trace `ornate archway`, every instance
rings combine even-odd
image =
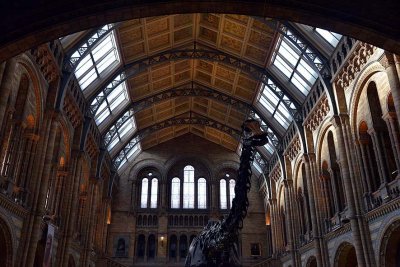
[[[400,267],[400,220],[397,220],[388,227],[385,232],[382,239],[380,248],[379,261],[379,266],[384,267]]]
[[[315,256],[312,256],[308,258],[306,265],[306,267],[317,267],[317,262]]]
[[[336,255],[334,259],[334,266],[337,267],[357,267],[358,265],[356,253],[355,249],[353,245],[347,242],[345,242],[341,244],[337,250]]]
[[[4,220],[0,219],[0,267],[12,267],[13,265],[13,253],[12,236],[10,230],[8,226],[5,222]]]

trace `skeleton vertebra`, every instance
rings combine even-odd
[[[255,120],[248,120],[243,123],[244,133],[242,151],[240,159],[240,164],[238,172],[238,176],[235,187],[235,197],[232,202],[232,206],[228,217],[221,222],[216,222],[215,224],[209,223],[203,231],[191,243],[185,265],[187,267],[224,266],[241,266],[238,251],[238,232],[243,226],[243,220],[246,216],[249,203],[248,202],[247,194],[250,189],[251,184],[250,180],[252,175],[251,166],[254,156],[255,146],[263,146],[268,142],[267,134],[261,131],[259,122]]]

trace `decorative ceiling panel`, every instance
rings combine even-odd
[[[191,49],[218,50],[262,67],[266,65],[276,30],[247,16],[219,14],[181,14],[167,16],[147,18],[123,22],[118,28],[117,35],[124,64],[131,63],[168,50],[179,49]],[[158,93],[178,88],[189,87],[198,84],[220,92],[232,98],[251,104],[257,95],[259,85],[257,81],[233,66],[222,63],[199,59],[181,59],[176,61],[172,61],[153,65],[132,77],[127,82],[129,95],[133,102],[148,98]],[[201,116],[239,130],[243,121],[249,115],[243,111],[215,99],[198,96],[180,96],[156,102],[135,114],[136,123],[139,130],[174,117]],[[238,145],[237,140],[220,130],[202,125],[180,125],[159,130],[141,141],[143,150],[190,132],[223,146],[235,152]]]

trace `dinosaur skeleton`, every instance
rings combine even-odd
[[[185,263],[185,267],[201,267],[212,266],[223,267],[228,266],[237,267],[241,266],[238,250],[238,241],[239,231],[243,226],[243,220],[246,216],[249,203],[248,201],[247,194],[251,186],[251,180],[252,173],[251,166],[254,159],[255,146],[263,146],[268,142],[267,133],[262,132],[260,128],[260,123],[256,120],[246,120],[242,126],[244,131],[242,151],[240,158],[240,164],[238,172],[238,177],[235,187],[235,197],[232,202],[232,206],[229,215],[222,222],[218,221],[214,223],[209,222],[202,232],[192,241]]]

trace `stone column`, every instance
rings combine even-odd
[[[385,121],[387,125],[390,138],[391,139],[391,143],[394,149],[393,150],[397,170],[400,171],[400,149],[399,136],[397,124],[396,119],[397,119],[395,114],[392,113],[394,112],[389,112],[382,117]]]
[[[34,261],[37,244],[37,242],[40,238],[41,234],[40,224],[42,223],[42,217],[44,214],[44,209],[46,197],[46,191],[48,184],[51,168],[54,147],[55,143],[57,124],[50,119],[49,123],[50,125],[50,130],[48,138],[47,147],[45,151],[44,164],[43,170],[37,182],[37,190],[36,200],[33,201],[33,211],[34,209],[33,224],[31,230],[31,235],[29,247],[27,257],[26,265],[29,266],[33,265]]]
[[[361,156],[361,160],[360,160],[362,164],[361,164],[363,171],[364,169],[365,176],[363,180],[364,184],[365,192],[372,192],[373,185],[371,183],[372,179],[370,169],[371,164],[369,164],[369,161],[367,155],[367,145],[368,145],[365,140],[360,140],[358,144],[358,148],[360,152]]]
[[[290,249],[290,253],[292,254],[293,265],[296,267],[297,266],[301,266],[301,262],[298,257],[297,248],[297,243],[296,241],[298,234],[295,228],[296,228],[295,218],[293,212],[293,182],[290,178],[290,180],[285,180],[285,206],[287,213],[287,218],[286,218],[288,229],[287,230],[288,245]]]
[[[344,190],[347,201],[348,214],[350,221],[352,231],[352,235],[354,239],[354,245],[356,252],[357,257],[358,265],[360,267],[368,266],[365,261],[364,255],[365,253],[361,239],[360,230],[358,223],[357,216],[355,208],[355,202],[353,194],[354,190],[353,191],[350,175],[348,161],[343,135],[341,122],[339,116],[334,116],[332,121],[335,127],[335,130],[339,155],[339,159],[343,181]]]
[[[214,217],[218,210],[218,196],[217,183],[216,181],[212,181],[211,184],[211,195],[210,193],[211,199],[211,208],[213,219],[217,219]]]
[[[388,178],[389,176],[388,171],[386,167],[384,152],[384,147],[382,143],[381,133],[373,128],[367,130],[371,137],[373,145],[374,145],[374,150],[379,169],[380,179],[381,185],[385,184],[388,182]]]
[[[270,198],[269,201],[271,210],[270,215],[271,215],[271,219],[272,247],[272,252],[275,256],[278,252],[278,249],[280,245],[279,238],[278,226],[278,222],[276,218],[277,214],[276,207],[276,202],[277,202],[276,198]]]
[[[59,266],[68,267],[68,257],[67,250],[71,247],[75,232],[76,232],[76,224],[75,224],[77,215],[79,212],[78,208],[79,206],[79,189],[80,181],[82,174],[82,151],[72,150],[71,157],[68,170],[68,176],[66,180],[66,187],[62,201],[61,217],[63,218],[64,227],[62,233],[60,233],[61,239],[59,242],[59,247],[57,253]]]
[[[385,59],[383,65],[384,65],[388,79],[393,98],[393,100],[397,117],[398,118],[400,118],[400,82],[399,78],[400,70],[399,56],[391,54],[390,52],[385,52],[386,61]],[[400,128],[400,121],[398,121],[399,125]]]
[[[8,98],[13,86],[13,83],[15,79],[16,66],[16,62],[15,58],[10,58],[5,64],[4,72],[3,73],[0,88],[0,96],[1,94],[0,101],[0,127],[3,126],[3,121],[5,114],[7,106]]]
[[[322,243],[323,241],[320,230],[317,220],[317,213],[318,207],[316,206],[316,202],[317,198],[314,193],[313,186],[314,188],[314,183],[312,177],[310,167],[310,162],[316,157],[313,155],[303,155],[305,167],[306,175],[303,179],[307,179],[307,190],[309,194],[310,209],[311,221],[316,248],[316,253],[315,254],[318,266],[323,266],[321,241]]]

